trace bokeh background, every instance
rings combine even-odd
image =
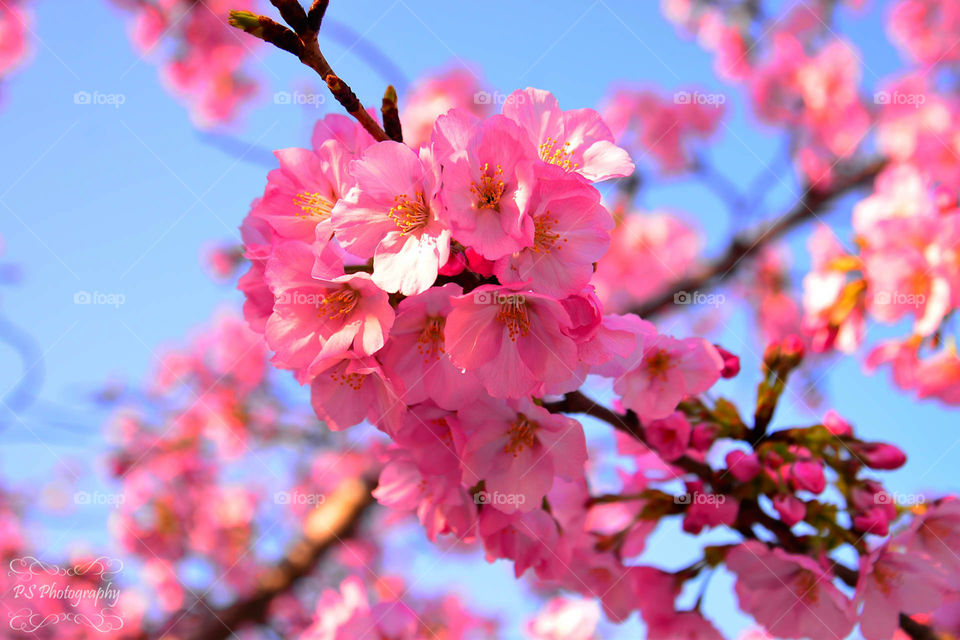
[[[108,447],[103,428],[109,414],[95,398],[106,386],[139,383],[157,364],[163,345],[180,340],[222,306],[239,306],[239,292],[210,278],[202,257],[214,243],[238,241],[237,228],[251,200],[261,192],[276,148],[307,146],[313,122],[338,106],[332,100],[309,106],[277,103],[275,92],[320,92],[319,81],[287,54],[259,47],[251,69],[264,86],[255,105],[236,126],[205,133],[194,128],[184,107],[163,88],[153,59],[138,56],[129,42],[127,17],[103,0],[39,0],[32,4],[32,60],[0,90],[0,232],[6,243],[0,262],[19,264],[20,283],[0,288],[0,304],[7,318],[32,337],[37,350],[25,365],[40,398],[28,410],[15,414],[0,407],[0,472],[7,483],[30,490],[48,511],[37,528],[40,544],[52,557],[76,547],[107,548],[109,505],[78,506],[69,497],[74,490],[110,490],[100,461]],[[736,230],[789,207],[802,190],[783,159],[779,133],[757,124],[738,91],[714,78],[710,56],[666,22],[654,0],[446,0],[334,0],[329,16],[363,36],[359,42],[344,30],[320,38],[329,61],[368,105],[377,103],[386,80],[360,51],[374,44],[401,72],[391,80],[400,90],[428,72],[465,65],[502,96],[527,85],[551,90],[565,108],[596,106],[614,83],[628,82],[672,91],[695,88],[725,95],[728,115],[705,155],[719,172],[741,187],[768,181],[769,193],[759,211],[734,211],[695,179],[660,179],[640,157],[636,160],[647,175],[638,201],[645,208],[678,211],[700,227],[708,255],[718,252]],[[866,438],[895,440],[909,455],[907,467],[888,475],[888,489],[908,494],[959,491],[960,436],[954,411],[931,403],[917,403],[893,388],[885,375],[866,375],[854,357],[825,362],[817,382],[826,403],[851,421]],[[488,566],[480,558],[437,554],[418,527],[395,539],[387,562],[408,574],[415,593],[459,592],[477,610],[506,620],[505,637],[519,637],[521,622],[535,610],[506,561]],[[863,11],[841,10],[837,29],[855,44],[861,55],[862,87],[869,96],[879,80],[902,66],[884,33],[884,3],[869,3]],[[720,388],[750,406],[761,349],[750,314],[730,303],[715,309],[716,339],[743,358],[743,375]],[[734,607],[730,580],[720,575],[711,582],[704,612],[731,636],[750,624]],[[679,530],[664,529],[654,536],[645,558],[662,566],[680,566],[686,560]],[[0,345],[0,392],[17,387],[25,373],[16,350]],[[780,427],[820,417],[790,392],[776,421]],[[788,239],[793,271],[802,275],[807,264],[804,243],[807,227]],[[838,201],[827,219],[843,238],[853,199]],[[122,105],[76,104],[76,92],[120,95]],[[634,618],[626,626],[602,626],[603,637],[637,637],[641,628]],[[82,292],[122,297],[122,304],[77,304]],[[883,329],[871,328],[868,344],[883,336]],[[609,437],[601,428],[590,430],[591,440]],[[777,12],[785,15],[797,2],[783,2]]]

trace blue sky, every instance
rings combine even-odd
[[[231,131],[233,151],[227,152],[192,128],[186,110],[161,86],[154,60],[138,58],[125,34],[124,18],[104,2],[35,1],[30,63],[0,89],[0,234],[7,240],[3,260],[20,263],[24,278],[19,286],[0,288],[0,304],[8,317],[32,334],[43,353],[43,408],[14,419],[5,415],[0,450],[3,477],[23,486],[50,479],[65,463],[89,469],[103,449],[101,413],[90,405],[88,395],[111,379],[140,380],[153,365],[158,346],[179,339],[221,305],[240,301],[238,293],[207,279],[198,256],[210,242],[239,237],[236,230],[250,202],[263,188],[270,149],[307,145],[312,122],[334,104],[315,109],[273,104],[274,91],[289,91],[315,80],[287,54],[259,48],[250,70],[265,83],[258,105]],[[432,69],[468,63],[502,93],[530,85],[553,91],[567,108],[595,105],[613,81],[627,80],[672,91],[690,87],[725,92],[729,108],[726,123],[707,155],[730,180],[746,186],[773,161],[780,146],[775,132],[754,123],[739,93],[712,77],[710,56],[666,24],[653,0],[542,1],[343,0],[334,2],[329,16],[375,42],[411,80]],[[907,468],[888,475],[890,488],[903,492],[958,489],[954,465],[959,451],[955,413],[931,403],[917,404],[892,387],[885,375],[865,376],[855,357],[835,362],[821,382],[831,404],[869,437],[895,439],[911,457]],[[702,226],[709,251],[717,251],[740,223],[711,192],[689,181],[661,181],[651,175],[643,204],[682,212]],[[878,78],[900,67],[899,57],[882,35],[883,4],[862,13],[841,13],[840,24],[864,57],[863,85],[869,96]],[[331,64],[369,105],[382,95],[384,81],[342,42],[320,38]],[[748,405],[756,382],[756,344],[742,315],[732,315],[720,339],[745,356],[743,374],[725,389]],[[471,565],[471,575],[483,580],[478,607],[522,616],[504,566],[479,569]],[[729,583],[720,578],[710,588],[716,602],[705,609],[729,631],[744,625],[744,619],[730,612]],[[103,513],[61,521],[53,531],[88,538],[92,545],[103,539]],[[418,555],[414,568],[424,575],[418,588],[436,590],[459,573],[448,557],[439,571]],[[799,191],[794,179],[785,176],[771,187],[766,214],[783,210]],[[19,376],[13,351],[0,346],[0,389],[8,388]],[[75,92],[123,95],[121,106],[74,104]],[[120,305],[77,305],[73,298],[81,291],[124,298]],[[790,398],[779,424],[816,419]],[[661,558],[676,558],[674,534],[660,534]],[[849,218],[849,201],[828,219],[843,229]],[[802,234],[791,241],[797,269],[803,268]]]

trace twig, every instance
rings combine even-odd
[[[647,317],[663,311],[673,305],[675,295],[683,292],[698,291],[712,287],[730,278],[746,259],[774,240],[801,224],[815,217],[826,204],[853,189],[869,184],[886,165],[886,160],[880,159],[872,162],[862,169],[846,177],[841,177],[830,191],[808,190],[793,209],[772,223],[766,224],[751,233],[734,238],[728,247],[720,257],[702,267],[692,275],[674,282],[664,292],[634,308],[632,312],[642,317]]]
[[[271,0],[292,30],[267,17],[246,11],[231,10],[229,21],[231,25],[297,56],[300,61],[318,73],[342,107],[351,115],[379,142],[391,139],[384,130],[366,110],[348,84],[337,75],[321,52],[318,41],[318,33],[328,2],[321,0],[315,2],[306,13],[297,0]]]

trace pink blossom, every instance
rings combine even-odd
[[[792,555],[778,548],[772,550],[762,543],[751,541],[740,544],[727,555],[727,567],[738,576],[735,587],[741,609],[751,615],[773,635],[780,638],[796,638],[847,637],[853,626],[853,608],[849,600],[834,586],[830,575],[814,561],[804,556]]]
[[[622,397],[624,406],[636,412],[642,420],[664,418],[670,414],[684,397],[701,393],[709,389],[719,378],[724,362],[716,350],[709,342],[698,338],[676,339],[665,335],[653,334],[646,337],[639,349],[632,354],[633,366],[615,381],[614,388]]]
[[[909,549],[926,555],[955,573],[960,570],[960,500],[950,496],[936,504],[914,520],[905,541]]]
[[[488,116],[492,108],[488,93],[484,92],[476,75],[469,69],[458,67],[444,72],[426,76],[418,81],[404,98],[401,118],[405,142],[414,149],[429,143],[435,120],[453,109],[462,109],[480,118]]]
[[[315,257],[309,246],[293,241],[277,246],[267,264],[266,279],[276,298],[272,314],[266,324],[266,338],[269,345],[276,353],[273,360],[278,366],[295,370],[301,383],[308,381],[326,361],[341,357],[351,350],[359,356],[371,355],[382,348],[395,318],[386,293],[377,287],[366,273],[347,274],[330,279],[319,279],[312,276]]]
[[[601,258],[593,281],[604,304],[611,310],[623,310],[657,293],[669,284],[683,277],[694,262],[699,252],[701,242],[693,228],[675,216],[664,213],[632,213],[622,217],[612,231],[610,250]]]
[[[535,184],[534,169],[536,159],[523,131],[512,121],[502,116],[495,116],[478,123],[463,111],[455,110],[438,119],[433,136],[433,148],[443,172],[442,199],[455,239],[479,252],[484,258],[495,260],[534,244],[534,222],[527,214],[529,201]]]
[[[403,401],[403,387],[398,378],[385,372],[374,358],[349,354],[338,360],[327,358],[317,369],[311,384],[311,404],[318,418],[324,421],[330,429],[340,431],[368,419],[389,433],[397,430],[406,407]]]
[[[404,299],[397,307],[397,318],[391,330],[390,339],[382,355],[382,361],[406,382],[406,402],[411,405],[431,399],[442,407],[454,410],[469,403],[480,392],[481,387],[474,373],[461,370],[451,362],[446,352],[446,322],[452,308],[450,298],[462,295],[462,290],[458,285],[451,283],[440,287],[431,288],[420,294]]]
[[[445,348],[454,365],[475,373],[489,393],[496,397],[521,397],[533,393],[542,383],[561,382],[573,375],[577,362],[577,344],[564,332],[570,328],[570,319],[563,306],[554,299],[544,295],[491,285],[484,285],[465,295],[451,298],[452,310],[447,317],[445,328]]]
[[[450,230],[441,219],[441,205],[439,199],[439,170],[428,149],[422,149],[419,155],[403,144],[386,140],[369,147],[361,158],[350,166],[357,185],[333,208],[332,219],[337,238],[347,250],[361,258],[373,258],[373,282],[386,291],[412,295],[427,290],[435,281],[439,268],[445,264],[449,256]]]
[[[580,423],[568,417],[552,414],[528,399],[517,400],[477,402],[458,411],[457,415],[466,439],[462,457],[464,477],[469,486],[485,480],[485,490],[491,497],[489,506],[505,513],[528,512],[539,508],[543,497],[549,492],[556,475],[572,481],[582,473],[587,454],[584,434]]]
[[[705,618],[699,611],[682,611],[660,616],[649,623],[647,639],[652,640],[723,640],[723,636],[719,633],[712,623]]]
[[[538,166],[535,174],[536,185],[528,204],[528,214],[533,220],[534,236],[532,245],[496,261],[494,272],[502,284],[521,284],[541,293],[558,297],[575,294],[588,284],[593,274],[593,264],[605,254],[609,244],[609,231],[614,224],[609,212],[600,204],[600,193],[578,178],[550,165]]]
[[[867,640],[888,640],[899,627],[899,617],[901,613],[908,615],[928,612],[937,608],[946,590],[943,574],[924,557],[916,553],[895,551],[886,545],[860,558],[860,569],[855,601],[864,603],[860,619],[860,631]]]
[[[26,34],[28,21],[27,13],[20,6],[19,0],[12,2],[7,2],[0,6],[0,79],[9,74],[17,65],[21,63],[27,52]]]
[[[531,88],[518,90],[508,96],[503,107],[503,115],[520,124],[538,151],[540,159],[569,171],[578,173],[593,182],[631,175],[634,165],[626,151],[614,144],[614,137],[597,112],[592,109],[561,110],[555,97],[549,92]]]
[[[633,88],[623,88],[614,92],[603,109],[603,117],[610,127],[617,140],[630,147],[638,147],[653,158],[664,173],[675,173],[689,170],[694,162],[692,148],[693,142],[706,140],[716,131],[725,112],[720,103],[702,104],[697,100],[691,100],[692,93],[687,91],[665,98],[652,91]],[[686,96],[678,101],[675,96]]]

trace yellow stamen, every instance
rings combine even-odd
[[[572,162],[572,152],[567,150],[571,142],[566,142],[558,145],[558,141],[549,136],[543,143],[539,145],[539,157],[546,162],[559,166],[568,171],[576,170],[580,164]]]
[[[302,213],[297,217],[305,218],[312,217],[319,218],[321,221],[329,219],[332,210],[335,204],[335,202],[319,193],[313,192],[305,192],[296,194],[293,198],[294,205],[301,209]]]
[[[518,414],[517,419],[512,423],[508,433],[508,441],[504,448],[504,452],[511,454],[516,458],[526,447],[532,447],[536,441],[536,433],[538,428],[538,424],[530,420],[523,414]]]
[[[389,210],[388,217],[393,219],[402,235],[406,235],[422,228],[429,223],[430,211],[422,192],[418,192],[412,202],[406,194],[402,194],[395,197],[396,204]]]
[[[476,205],[478,209],[493,209],[499,213],[500,208],[500,200],[506,190],[506,186],[502,179],[503,171],[501,166],[497,165],[496,169],[491,176],[489,164],[485,163],[483,169],[483,174],[480,185],[474,182],[471,186],[471,190],[478,198]]]

